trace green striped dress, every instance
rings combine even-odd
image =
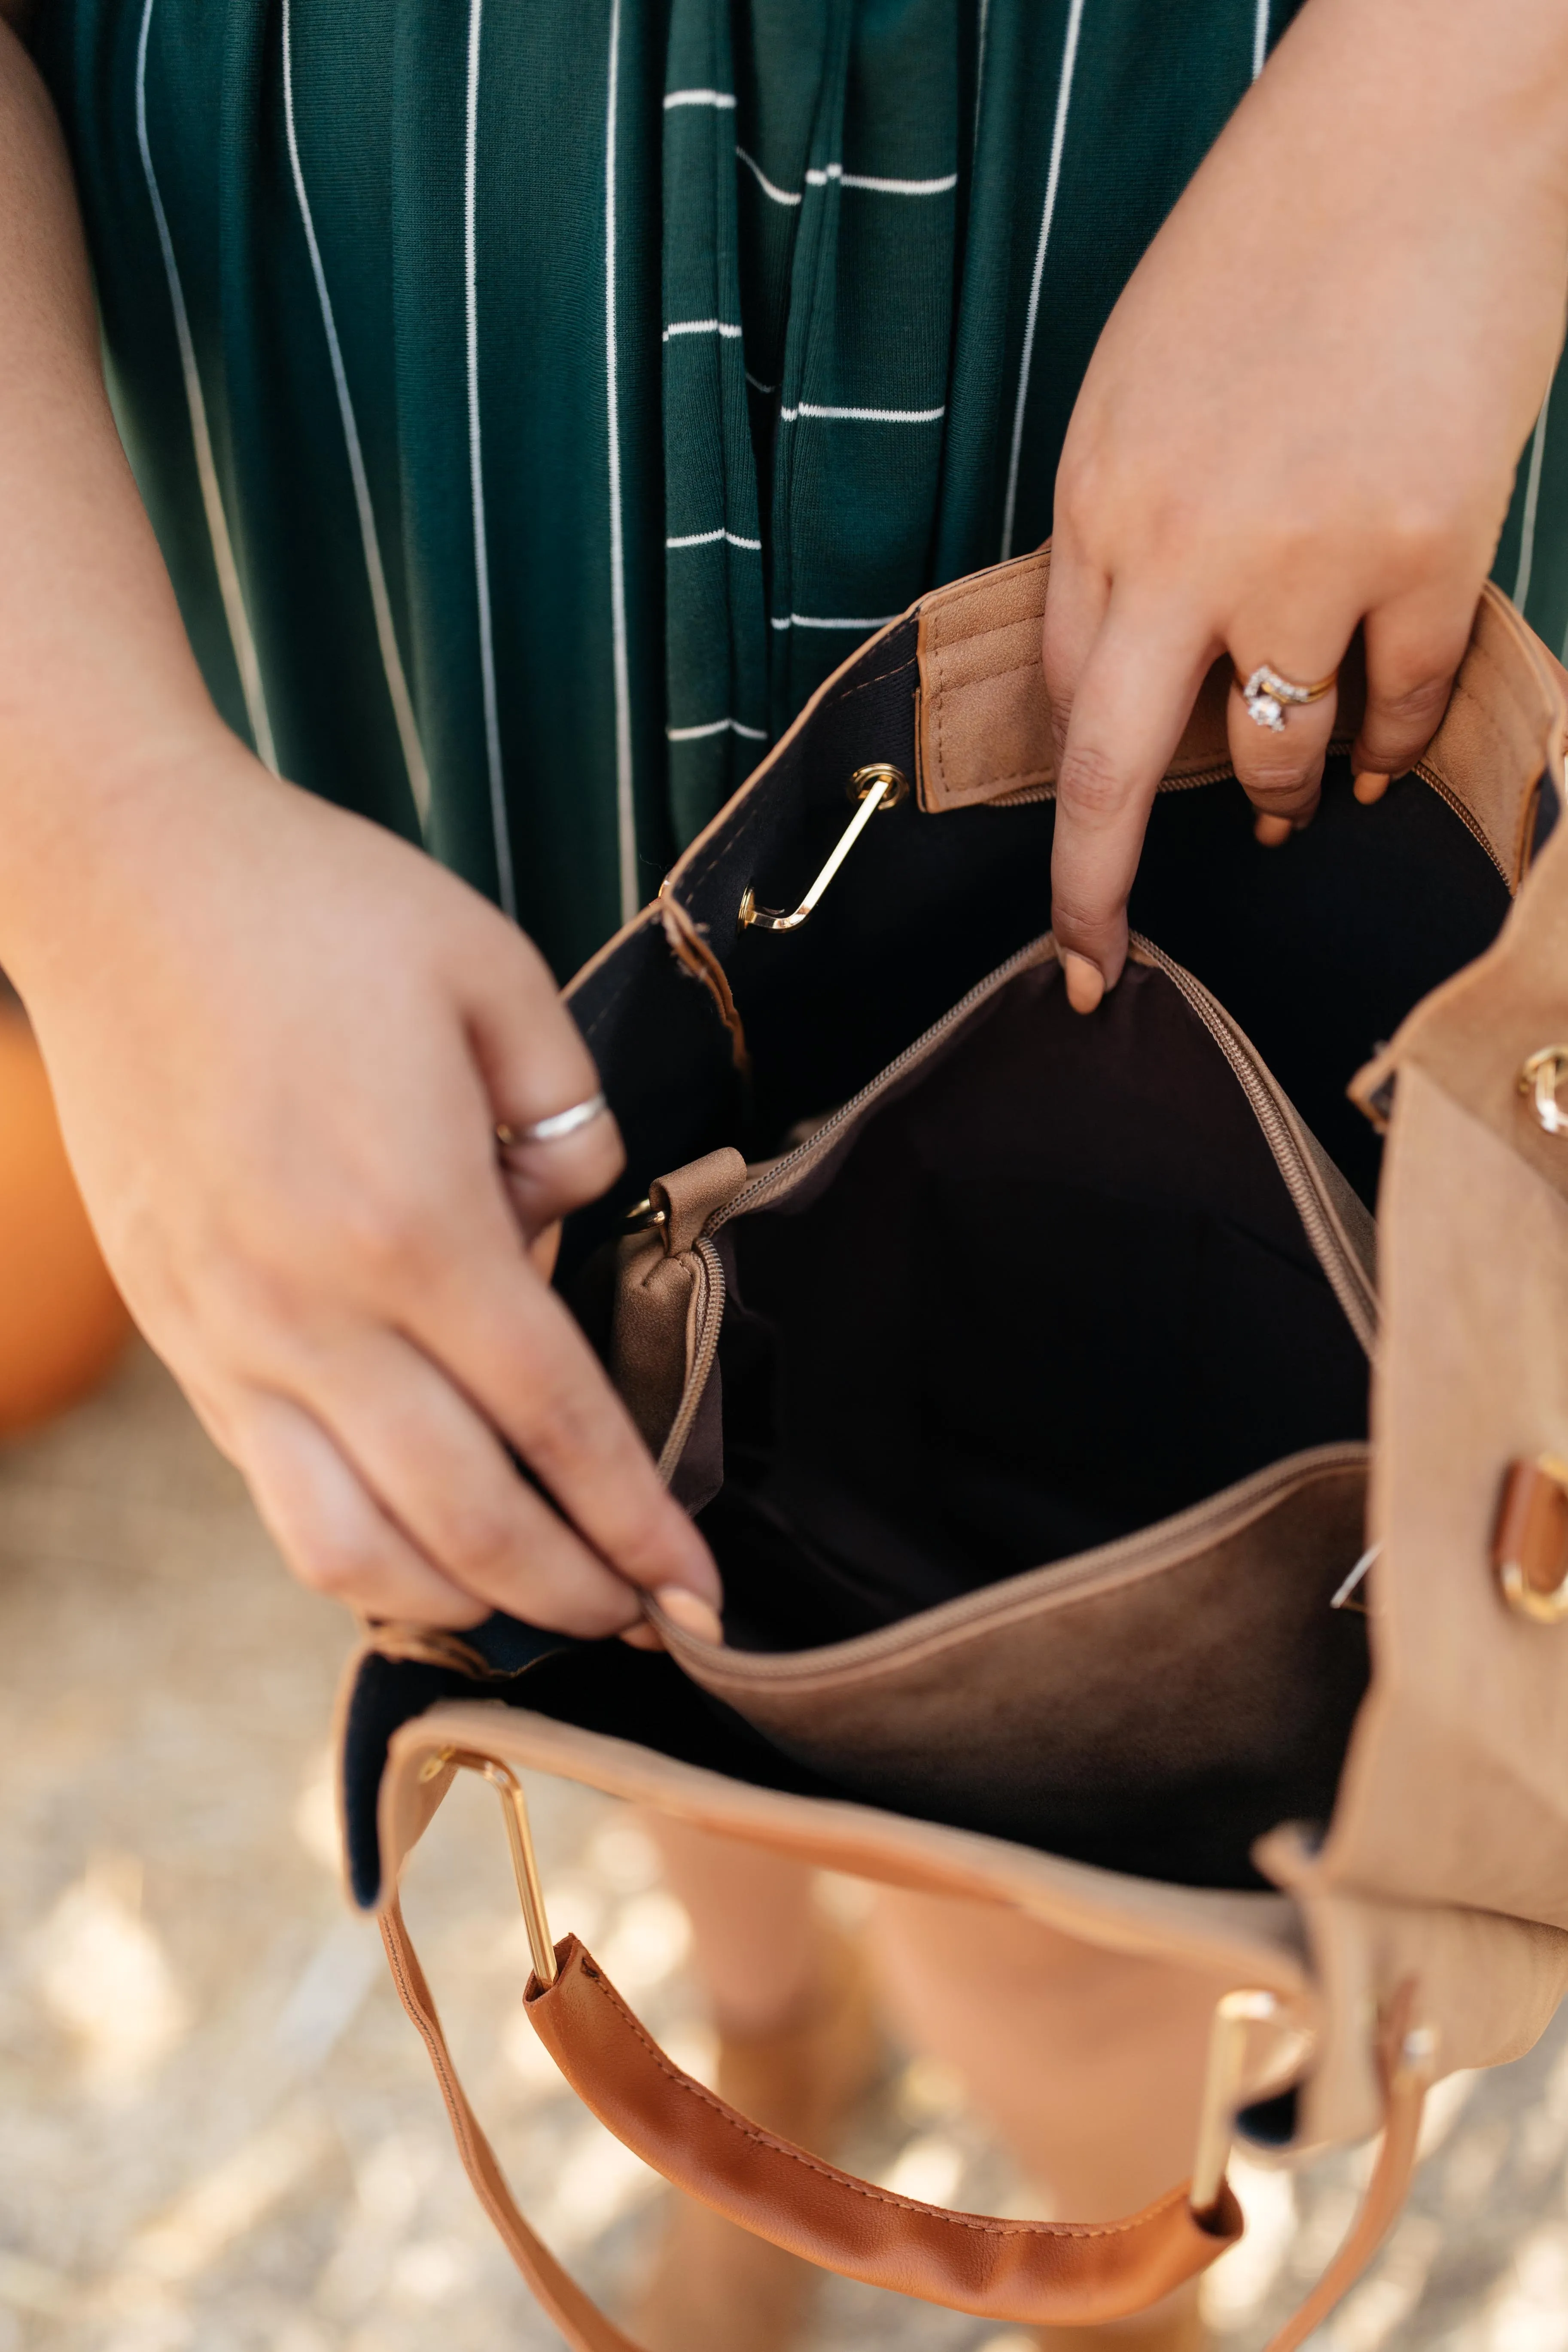
[[[515,913],[565,973],[654,890],[668,863],[855,643],[928,586],[1037,543],[1048,532],[1058,453],[1087,360],[1120,288],[1293,12],[1286,0],[47,0],[37,50],[68,127],[94,257],[118,414],[198,653],[222,710],[284,774],[414,836]],[[1555,646],[1568,629],[1568,413],[1555,427],[1549,403],[1521,467],[1497,573]]]

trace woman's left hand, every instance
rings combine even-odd
[[[1109,320],[1080,391],[1059,468],[1044,654],[1060,757],[1052,914],[1074,1004],[1088,1011],[1120,976],[1127,949],[1126,907],[1150,807],[1208,667],[1227,654],[1244,677],[1264,662],[1302,685],[1335,670],[1359,625],[1364,631],[1369,694],[1352,760],[1365,798],[1416,761],[1440,720],[1508,507],[1516,464],[1552,380],[1568,293],[1568,8],[1548,0],[1310,0],[1148,251]],[[1288,710],[1279,732],[1255,724],[1233,687],[1228,728],[1237,773],[1277,840],[1313,814],[1335,716],[1335,695]]]

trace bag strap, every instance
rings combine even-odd
[[[1139,2312],[1205,2269],[1241,2235],[1241,2214],[1227,2184],[1207,2225],[1193,2214],[1184,2184],[1140,2214],[1104,2225],[1018,2221],[948,2211],[912,2201],[844,2172],[750,2122],[673,2064],[639,2023],[574,1936],[556,1946],[558,1975],[548,1988],[531,1977],[524,1996],[527,2013],[565,2077],[594,2113],[657,2172],[744,2228],[824,2268],[979,2316],[1035,2326],[1089,2325]],[[523,2221],[458,2081],[431,1995],[395,1896],[380,1919],[398,1996],[427,2046],[468,2177],[530,2288],[575,2352],[638,2352],[584,2294]],[[1413,2168],[1426,2084],[1425,2073],[1396,2057],[1384,2068],[1388,2126],[1357,2225],[1305,2308],[1275,2340],[1268,2352],[1293,2352],[1359,2275],[1402,2206]]]

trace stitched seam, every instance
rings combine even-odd
[[[912,669],[918,669],[918,660],[911,658],[900,662],[892,671],[879,673],[877,677],[846,685],[830,703],[824,705],[824,711],[839,709],[855,695],[897,677]]]
[[[946,705],[950,697],[994,684],[1005,677],[1039,667],[1037,654],[1007,667],[957,686],[939,685],[934,692],[937,709],[936,734],[936,762],[940,788],[943,798],[954,799],[966,789],[961,786],[950,791],[942,746]],[[990,794],[1000,785],[1044,778],[1050,772],[1045,769],[1013,772],[1001,778],[992,778],[984,785],[968,788],[971,793]]]
[[[1005,668],[988,672],[984,676],[940,688],[939,692],[944,696],[960,694],[979,689],[1023,670],[1037,669],[1041,667],[1040,655],[1037,652],[1021,661],[1009,665]]]
[[[627,973],[612,994],[602,1005],[584,1033],[585,1042],[592,1039],[605,1021],[616,1009],[635,983],[635,975]]]
[[[946,603],[936,602],[930,609],[934,646],[939,649],[962,642],[976,642],[1028,619],[1043,620],[1045,603],[1043,593],[1037,608],[1032,605],[1009,620],[994,623],[982,629],[970,629],[959,634],[942,635],[942,623],[951,614],[961,618],[969,600],[960,595]]]
[[[743,842],[746,835],[755,824],[762,814],[761,775],[752,794],[753,804],[743,815],[733,832],[726,838],[717,842],[705,863],[682,878],[685,887],[694,889],[707,879],[722,858]]]
[[[990,2217],[966,2215],[902,2199],[828,2166],[741,2118],[712,2093],[677,2068],[601,1973],[584,1980],[594,1983],[660,2069],[681,2091],[699,2099],[741,2136],[789,2158],[823,2178],[847,2188],[868,2200],[984,2234],[1039,2240],[1067,2238],[1099,2239],[1128,2234],[1184,2200],[1184,2190],[1174,2190],[1140,2214],[1120,2223],[1095,2225],[1037,2222],[1010,2223]]]

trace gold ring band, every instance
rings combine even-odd
[[[1308,686],[1293,681],[1265,662],[1244,679],[1238,667],[1234,667],[1235,679],[1249,718],[1257,724],[1276,732],[1283,730],[1287,709],[1309,705],[1326,696],[1337,685],[1338,667],[1318,681]]]

